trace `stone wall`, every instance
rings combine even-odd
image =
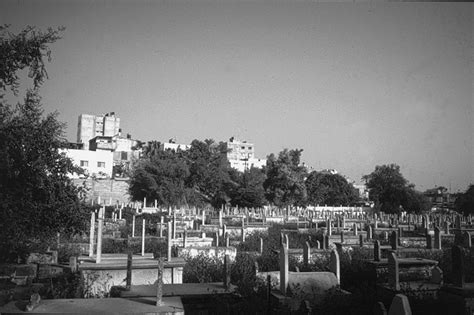
[[[100,196],[102,202],[108,205],[111,199],[113,204],[117,203],[122,204],[122,203],[126,204],[130,202],[130,196],[128,191],[129,187],[129,183],[128,180],[109,179],[74,179],[73,181],[76,186],[81,186],[85,185],[87,189],[87,195],[86,199],[89,203],[93,199],[95,204],[99,196]]]

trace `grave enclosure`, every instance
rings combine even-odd
[[[110,296],[112,291],[122,299],[148,298],[160,305],[179,304],[174,313],[184,312],[186,307],[212,307],[211,295],[230,296],[238,289],[230,280],[230,270],[237,257],[239,246],[255,233],[266,233],[273,224],[284,224],[278,246],[272,250],[278,258],[278,270],[261,271],[258,264],[254,267],[255,279],[266,287],[268,308],[275,312],[315,310],[329,294],[342,301],[350,301],[352,293],[341,286],[345,281],[341,277],[341,257],[350,257],[353,252],[364,253],[365,257],[359,262],[367,274],[374,279],[373,287],[380,311],[401,307],[405,312],[413,300],[435,300],[451,306],[456,314],[470,314],[474,309],[474,288],[472,283],[465,281],[466,267],[465,262],[471,255],[473,225],[470,218],[452,214],[416,215],[412,214],[392,215],[371,212],[363,209],[320,210],[302,209],[248,209],[224,208],[218,211],[191,209],[162,209],[155,207],[136,206],[128,223],[123,217],[124,206],[117,207],[106,219],[104,206],[90,216],[89,242],[81,244],[82,255],[71,257],[68,265],[60,264],[53,258],[45,264],[35,255],[29,261],[38,265],[51,265],[49,274],[60,273],[66,269],[77,270],[88,289],[86,297]],[[224,269],[222,281],[213,283],[183,283],[183,272],[187,257],[199,256],[214,257],[223,263]],[[452,272],[455,281],[446,281],[445,272],[437,260],[419,257],[436,257],[443,254],[444,243],[452,249]],[[128,249],[121,253],[103,253],[104,242],[119,240],[127,244],[139,244],[140,250],[133,253]],[[324,262],[324,269],[317,271],[292,269],[290,262],[304,268]],[[259,246],[247,254],[257,258],[263,255],[265,245],[261,238]],[[38,275],[15,273],[14,281],[27,282]],[[161,251],[147,252],[145,245],[152,241],[163,246]],[[144,214],[159,214],[159,222],[148,223]],[[131,230],[129,238],[122,238],[120,230],[128,224]],[[296,236],[307,240],[300,243],[293,243]]]

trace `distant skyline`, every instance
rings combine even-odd
[[[474,181],[473,60],[473,3],[389,3],[385,2],[353,3],[262,3],[118,1],[6,1],[0,2],[0,20],[16,32],[29,24],[41,28],[66,26],[61,39],[51,46],[52,62],[47,64],[49,79],[41,89],[45,112],[59,111],[59,120],[67,123],[67,139],[76,142],[78,116],[83,113],[98,115],[113,111],[120,118],[123,133],[144,141],[176,139],[178,143],[190,143],[192,139],[226,141],[232,136],[255,144],[256,156],[262,158],[285,149],[303,148],[302,161],[316,169],[333,169],[357,182],[378,165],[394,163],[400,165],[403,175],[421,191],[438,186],[464,191]]]

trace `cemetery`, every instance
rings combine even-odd
[[[472,241],[473,226],[471,218],[452,213],[420,215],[410,214],[392,215],[347,209],[339,211],[316,211],[295,208],[279,209],[264,208],[260,209],[223,208],[217,211],[208,209],[144,207],[140,204],[120,205],[105,204],[99,200],[90,216],[89,233],[72,239],[57,238],[57,244],[45,251],[31,254],[25,264],[1,266],[0,312],[29,312],[44,313],[68,310],[79,313],[100,312],[139,313],[218,313],[339,314],[445,314],[472,314],[474,307],[474,283]]]

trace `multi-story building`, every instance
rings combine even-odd
[[[84,150],[70,149],[61,149],[61,152],[63,152],[72,160],[75,165],[80,167],[84,169],[86,176],[91,176],[99,178],[108,178],[112,177],[113,161],[113,153],[109,151],[101,151],[103,150],[95,151]],[[80,178],[79,174],[71,174],[71,178]]]
[[[237,140],[232,136],[226,144],[228,150],[227,154],[227,158],[229,162],[231,167],[243,172],[253,167],[257,168],[261,168],[266,165],[266,159],[261,159],[255,158],[254,148],[254,144],[243,141]]]
[[[178,144],[175,139],[171,139],[166,143],[161,143],[160,148],[160,149],[164,151],[169,150],[175,151],[182,150],[182,151],[189,150],[191,147],[191,145],[185,144]]]
[[[78,124],[77,143],[83,143],[84,150],[89,150],[89,141],[94,138],[98,136],[114,136],[120,133],[120,118],[116,117],[114,112],[99,116],[86,114],[81,114],[78,119]]]

